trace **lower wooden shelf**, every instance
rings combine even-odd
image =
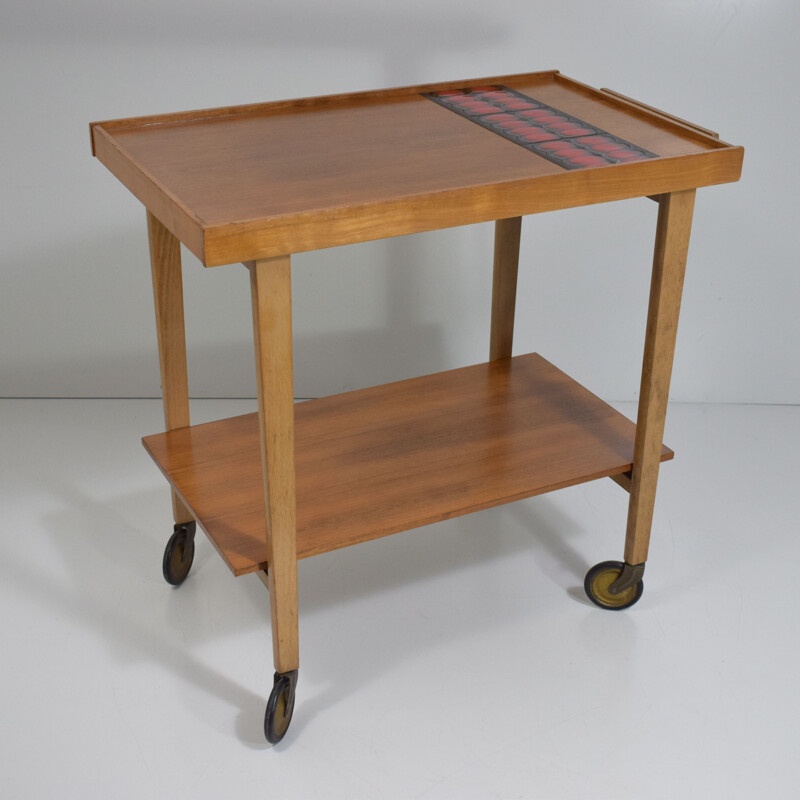
[[[635,425],[540,356],[530,354],[301,403],[295,406],[297,513],[297,556],[301,558],[594,479],[631,470]],[[258,419],[256,413],[146,437],[142,442],[236,576],[266,568],[265,526]],[[661,460],[672,458],[673,452],[664,446]]]

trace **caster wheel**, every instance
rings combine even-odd
[[[285,673],[275,673],[273,688],[267,703],[264,725],[265,738],[272,744],[280,742],[287,732],[293,713],[295,701],[295,693],[297,678],[297,670]]]
[[[176,524],[164,552],[162,567],[163,574],[166,581],[173,586],[178,586],[186,579],[192,565],[194,554],[194,540],[197,522],[193,521],[189,523]]]
[[[584,583],[584,587],[586,594],[591,601],[601,608],[613,610],[620,610],[630,607],[639,600],[643,592],[643,582],[640,578],[634,585],[616,594],[612,594],[609,589],[620,576],[625,565],[618,561],[606,561],[596,565],[587,572]]]

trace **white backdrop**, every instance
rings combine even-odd
[[[800,5],[794,0],[497,0],[408,0],[397,2],[294,0],[159,0],[123,2],[35,0],[3,8],[0,35],[2,178],[0,185],[0,396],[157,396],[159,388],[144,214],[140,204],[90,155],[88,122],[118,117],[553,68],[592,85],[609,87],[720,132],[724,140],[747,147],[741,183],[699,190],[673,385],[674,400],[798,404],[800,389],[796,352],[800,341],[797,208],[800,52]],[[293,260],[296,395],[316,396],[486,360],[493,227],[481,225],[307,254]],[[527,218],[524,223],[515,352],[538,351],[608,400],[637,397],[656,205],[644,199]],[[240,265],[204,270],[193,256],[183,253],[192,396],[253,396],[254,387],[247,273]]]

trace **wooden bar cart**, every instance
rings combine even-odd
[[[265,735],[273,743],[285,736],[294,707],[298,665],[297,559],[594,479],[609,476],[630,493],[624,560],[601,562],[586,575],[586,595],[601,608],[625,609],[641,597],[660,461],[673,456],[662,441],[695,189],[738,180],[744,151],[719,140],[716,134],[608,90],[597,90],[552,71],[93,123],[91,129],[93,152],[147,209],[166,432],[146,437],[143,443],[172,486],[175,528],[164,553],[163,574],[175,586],[185,579],[191,566],[198,523],[235,576],[257,572],[269,589],[276,676],[265,715]],[[492,220],[496,220],[489,362],[294,405],[290,254],[339,245]],[[659,208],[637,424],[632,423],[537,354],[511,356],[521,221],[526,214],[637,197],[651,197]],[[208,267],[241,262],[250,270],[259,413],[190,427],[180,252],[181,242]]]

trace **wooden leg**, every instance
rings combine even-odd
[[[695,195],[694,189],[661,196],[659,209],[639,404],[631,481],[625,552],[625,561],[632,565],[643,564],[647,558],[672,367]]]
[[[495,221],[495,239],[490,344],[490,361],[511,357],[512,349],[515,306],[521,230],[521,216]]]
[[[299,668],[298,638],[294,439],[291,288],[290,257],[286,256],[248,263],[250,271],[258,393],[266,522],[268,574],[275,668],[278,673],[286,673]]]
[[[188,427],[190,423],[182,279],[180,245],[175,236],[153,215],[148,210],[147,218],[160,368],[162,393],[166,430]],[[191,522],[193,517],[174,490],[172,490],[173,515],[176,524]]]

